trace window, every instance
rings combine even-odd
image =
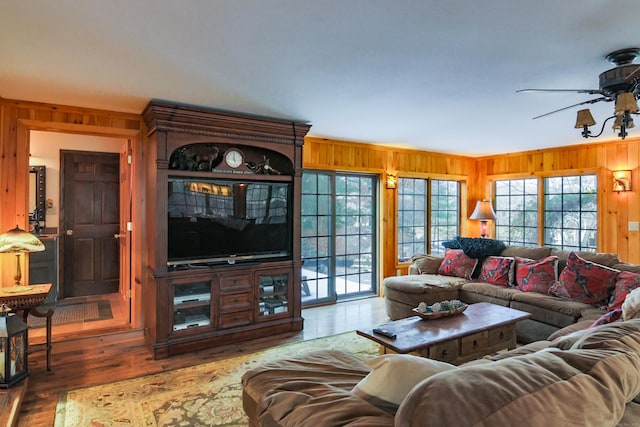
[[[455,181],[435,180],[431,180],[431,196],[430,233],[431,253],[439,253],[444,252],[444,248],[441,243],[456,237],[459,233],[459,183]]]
[[[597,218],[597,177],[592,175],[576,176],[550,177],[544,179],[544,244],[564,250],[596,250]]]
[[[336,292],[339,297],[374,292],[373,266],[375,242],[374,235],[376,203],[375,198],[376,178],[371,176],[336,174],[335,181],[335,194],[336,204],[335,227],[336,231],[335,246],[336,272]]]
[[[302,269],[302,298],[303,302],[309,299],[318,300],[328,299],[331,297],[327,284],[330,279],[329,275],[332,270],[332,259],[330,255],[333,249],[333,228],[332,224],[333,214],[333,206],[330,175],[317,173],[308,173],[304,172],[302,180],[301,227],[301,252],[304,263]]]
[[[398,261],[404,262],[410,259],[413,255],[425,252],[428,244],[430,253],[436,253],[443,252],[442,242],[453,238],[459,234],[459,185],[458,181],[442,180],[432,180],[408,178],[399,178],[398,185]],[[431,215],[426,217],[429,210]]]
[[[417,254],[426,253],[426,217],[427,207],[426,203],[427,197],[427,181],[423,179],[400,178],[398,182],[398,259],[402,261],[410,259],[413,255]]]
[[[563,176],[506,180],[496,180],[495,185],[496,237],[509,245],[536,246],[541,244],[563,250],[596,250],[597,222],[597,175],[583,175],[581,176]],[[543,223],[542,244],[539,235],[538,226],[540,215]],[[539,189],[543,185],[543,205],[539,206],[538,199]]]
[[[534,178],[524,179],[503,180],[495,181],[496,238],[503,241],[508,245],[533,246],[538,246],[538,179]]]

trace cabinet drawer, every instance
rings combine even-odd
[[[460,356],[462,357],[470,355],[484,351],[488,347],[488,343],[489,337],[488,331],[483,331],[478,333],[463,337],[460,340]]]
[[[247,310],[251,308],[252,304],[252,294],[249,292],[240,293],[226,294],[220,296],[220,309],[223,311],[233,311],[242,309]]]
[[[456,360],[458,356],[459,350],[459,344],[458,339],[452,339],[454,340],[447,341],[430,346],[428,350],[428,357],[435,360],[443,361],[448,362],[452,362]]]
[[[515,325],[507,325],[493,329],[489,331],[489,346],[493,347],[500,344],[504,344],[506,347],[511,345],[515,346],[516,340],[516,330]]]
[[[238,311],[236,312],[224,313],[220,315],[220,328],[227,328],[245,325],[252,323],[252,313],[248,311]]]
[[[223,293],[240,289],[252,289],[252,274],[236,274],[234,275],[222,275],[219,277],[220,291]]]

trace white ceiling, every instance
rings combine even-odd
[[[627,0],[133,0],[1,0],[0,5],[0,97],[139,113],[152,98],[309,122],[313,136],[469,155],[484,155],[582,143],[579,130],[574,129],[576,108],[534,121],[531,117],[597,96],[568,93],[514,93],[521,88],[559,88],[598,89],[598,74],[612,67],[603,57],[613,50],[640,45],[640,0]],[[610,102],[591,106],[596,120],[607,117],[614,111]],[[608,130],[600,140],[615,138],[613,131]]]

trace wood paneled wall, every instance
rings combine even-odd
[[[408,265],[399,265],[396,261],[396,229],[397,225],[396,202],[396,190],[384,188],[384,179],[387,173],[394,173],[401,177],[418,177],[461,180],[464,188],[470,172],[474,175],[475,160],[471,158],[429,152],[334,140],[306,137],[303,155],[303,167],[309,169],[360,172],[378,174],[381,183],[380,190],[380,201],[381,228],[379,234],[381,243],[380,268],[383,277],[396,275],[398,270],[405,275]],[[465,213],[461,217],[466,218],[467,204],[463,202],[462,211]],[[465,219],[462,225],[463,230],[469,226]]]
[[[387,171],[401,176],[452,179],[463,181],[463,193],[461,235],[478,236],[476,221],[466,221],[477,200],[491,196],[489,181],[495,177],[535,176],[556,173],[596,171],[600,174],[599,186],[600,202],[599,250],[618,253],[623,260],[640,263],[640,232],[628,232],[628,221],[640,221],[640,138],[628,138],[624,141],[580,145],[477,158],[326,139],[307,137],[305,141],[303,166],[310,169],[363,172],[378,174],[382,183]],[[144,127],[140,115],[11,100],[0,99],[0,230],[7,230],[17,225],[27,227],[26,185],[28,174],[28,131],[32,129],[103,135],[106,129],[111,133],[139,131]],[[396,264],[396,190],[388,190],[381,184],[381,276],[395,275],[397,271],[406,272],[406,266]],[[632,169],[633,191],[626,193],[611,192],[612,170]],[[14,260],[0,256],[1,283],[10,283],[13,275]],[[138,194],[141,204],[144,194]]]
[[[490,182],[492,178],[547,176],[551,174],[579,174],[585,172],[598,174],[598,200],[599,206],[598,251],[617,253],[623,261],[640,263],[640,232],[627,230],[629,221],[640,222],[640,137],[601,143],[584,144],[480,158],[476,160],[477,175],[474,180],[476,194],[490,195]],[[632,192],[612,192],[613,180],[612,172],[616,170],[632,170]]]

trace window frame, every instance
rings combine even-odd
[[[603,223],[604,213],[602,210],[604,194],[609,191],[604,192],[604,187],[609,180],[607,180],[607,169],[600,167],[596,168],[567,169],[551,171],[540,171],[529,173],[499,174],[491,174],[487,176],[488,187],[492,202],[495,202],[495,182],[499,180],[504,180],[530,178],[538,178],[538,246],[544,246],[544,178],[557,177],[592,175],[596,175],[597,180],[596,198],[597,208],[596,219],[597,217],[596,252],[601,251],[603,247],[603,234],[605,233],[600,232]],[[495,223],[494,225],[494,236],[495,234]]]
[[[432,192],[431,181],[452,181],[457,183],[458,187],[458,206],[457,231],[459,235],[463,229],[463,220],[466,216],[466,205],[462,202],[467,199],[466,186],[466,176],[436,174],[422,175],[403,174],[398,177],[398,188],[400,188],[400,179],[418,179],[427,181],[427,189],[425,197],[426,201],[425,228],[425,253],[431,253],[431,216],[432,212],[431,208]],[[395,195],[396,211],[394,256],[396,269],[405,267],[411,263],[411,259],[400,259],[399,256],[399,197],[397,190]]]
[[[429,235],[429,199],[430,187],[429,180],[421,178],[398,177],[398,182],[396,196],[396,201],[397,205],[396,212],[397,221],[396,226],[396,262],[407,262],[406,258],[400,259],[400,247],[403,245],[411,245],[413,254],[412,256],[421,251],[417,244],[421,242],[422,252],[426,252],[428,247]],[[415,222],[410,225],[401,225],[401,217],[405,215],[405,211],[414,213],[419,211],[416,207],[417,200],[413,199],[413,209],[401,209],[401,203],[400,198],[406,193],[401,193],[402,185],[402,180],[411,180],[421,182],[424,186],[424,194],[414,192],[405,194],[414,197],[424,195],[422,207],[422,211],[424,214],[424,222],[419,225]],[[401,237],[401,231],[406,228],[416,228],[421,226],[424,231],[424,240],[420,242],[416,240],[405,242]],[[415,189],[415,185],[411,186]]]
[[[328,192],[320,193],[324,196],[329,196],[331,207],[324,215],[329,224],[330,231],[328,235],[316,236],[304,233],[303,224],[305,218],[319,218],[319,208],[316,213],[303,214],[301,208],[301,224],[300,245],[304,246],[305,240],[320,237],[326,238],[328,242],[326,254],[305,257],[305,251],[301,249],[301,260],[312,262],[326,262],[327,273],[324,279],[328,280],[328,295],[321,298],[310,299],[302,302],[303,308],[355,298],[373,296],[379,293],[379,282],[378,278],[381,265],[378,261],[378,256],[380,249],[379,235],[380,231],[380,206],[382,194],[380,190],[380,175],[361,172],[325,170],[306,168],[303,173],[313,174],[317,178],[320,174],[328,178]],[[370,214],[363,215],[360,211],[359,219],[370,218],[370,224],[366,225],[368,232],[355,233],[349,232],[348,228],[342,231],[338,227],[339,218],[352,218],[339,210],[338,196],[348,199],[357,198],[372,198]],[[349,188],[349,181],[354,180],[371,180],[372,193],[368,195],[344,193],[339,195],[338,187],[340,178],[345,178],[345,188]],[[370,241],[370,252],[363,252],[351,253],[345,248],[340,255],[340,249],[339,239],[343,239],[345,244],[358,239],[360,245],[362,240],[367,237]],[[339,292],[337,282],[358,276],[359,291],[354,292]],[[356,261],[361,264],[348,266],[351,270],[357,268],[358,272],[348,271],[344,265],[337,266],[341,260],[346,260],[353,255],[357,255]],[[363,289],[362,276],[370,276],[370,289]],[[303,188],[300,196],[316,197],[319,193],[318,187],[314,192],[305,193]],[[318,275],[307,278],[307,285],[312,286],[311,282],[318,281]]]
[[[569,175],[548,177],[543,178],[543,196],[546,200],[548,195],[555,196],[560,196],[562,208],[551,210],[545,204],[543,207],[543,231],[542,241],[545,246],[557,247],[552,243],[547,241],[547,230],[558,230],[562,236],[559,250],[584,251],[590,251],[597,252],[598,248],[597,238],[598,232],[600,206],[598,200],[599,179],[596,174]],[[583,228],[583,219],[587,214],[595,212],[584,209],[583,200],[585,196],[591,194],[595,196],[595,211],[596,223],[594,229]],[[562,179],[562,192],[547,193],[547,179]],[[579,177],[579,192],[571,192],[565,191],[565,179],[572,177]],[[563,219],[560,227],[552,227],[547,224],[546,218],[548,214],[554,212],[559,213]],[[596,182],[594,193],[583,192],[583,177],[595,176]],[[571,195],[577,195],[580,201],[580,210],[570,210],[564,204],[564,200]],[[595,239],[594,246],[583,246],[581,236],[586,231],[595,233]],[[566,217],[571,212],[577,212],[579,220],[579,227],[570,227],[563,225],[567,222]],[[577,231],[577,246],[565,243],[564,234],[571,230]]]
[[[497,217],[494,223],[494,237],[503,241],[508,245],[531,246],[538,246],[540,239],[539,227],[540,221],[540,199],[539,195],[540,191],[540,179],[533,177],[519,177],[521,178],[495,179],[492,184],[493,198],[493,206],[496,213]],[[523,217],[523,225],[512,226],[511,220],[516,213],[521,213],[526,217],[526,213],[531,211],[526,209],[526,198],[533,195],[526,192],[526,180],[533,180],[536,184],[535,200],[536,204],[536,222],[535,226],[528,226],[526,221]],[[509,223],[501,226],[510,229],[514,227],[522,228],[523,233],[523,237],[521,241],[516,241],[499,236],[498,221],[501,212],[508,212]],[[507,194],[497,194],[497,182],[509,182],[509,190]],[[522,181],[523,189],[522,194],[513,194],[511,183],[514,181]],[[512,198],[517,196],[519,198],[521,195],[523,202],[523,209],[511,209]],[[501,209],[497,199],[500,195],[508,198],[509,209],[505,210]],[[536,243],[527,241],[527,229],[536,229]],[[511,237],[510,231],[508,236]]]

